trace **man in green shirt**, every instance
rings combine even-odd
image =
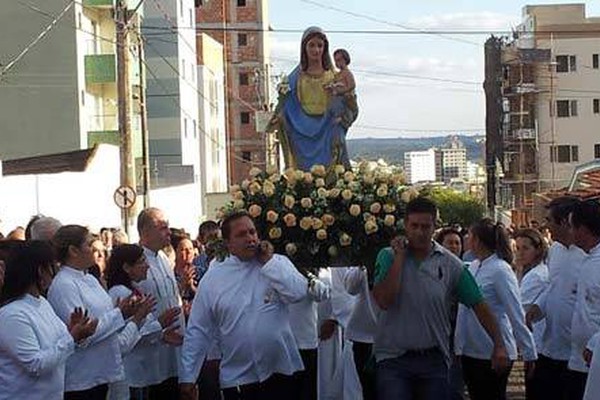
[[[379,317],[374,347],[374,352],[377,363],[377,386],[378,398],[384,400],[442,400],[448,398],[448,367],[450,360],[451,321],[453,305],[459,302],[473,309],[479,320],[494,342],[492,358],[493,366],[499,370],[507,367],[507,354],[494,317],[487,306],[473,277],[458,258],[432,240],[438,211],[432,200],[420,197],[408,203],[405,218],[406,238],[395,238],[390,247],[381,250],[377,259],[373,295],[382,312]]]

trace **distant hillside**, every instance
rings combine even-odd
[[[387,163],[399,165],[403,164],[405,152],[414,151],[426,150],[432,147],[443,147],[449,140],[449,136],[438,136],[440,137],[417,138],[404,138],[378,139],[374,138],[356,139],[349,139],[347,142],[350,158],[354,160],[362,159],[371,160],[377,160],[382,157]],[[482,152],[483,148],[481,143],[477,143],[477,141],[483,139],[483,136],[466,136],[458,135],[459,139],[467,149],[467,160],[474,162],[480,161],[484,158]]]

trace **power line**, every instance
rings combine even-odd
[[[485,128],[481,128],[449,129],[412,129],[396,127],[389,127],[373,125],[367,125],[360,124],[356,125],[353,125],[353,127],[362,129],[377,130],[381,131],[402,132],[426,133],[431,132],[449,133],[462,132],[485,132]]]
[[[38,34],[36,38],[27,45],[16,57],[0,70],[0,78],[4,75],[18,62],[38,43],[49,33],[64,16],[67,12],[74,4],[74,0],[71,0],[58,16],[56,16],[52,22],[43,30]]]

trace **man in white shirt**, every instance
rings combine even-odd
[[[183,344],[180,377],[180,391],[183,399],[195,399],[195,382],[214,338],[218,335],[222,354],[220,380],[225,400],[268,399],[288,399],[294,382],[292,375],[304,367],[290,326],[288,304],[305,299],[309,283],[286,257],[273,254],[273,247],[267,242],[260,242],[253,222],[246,213],[234,213],[225,219],[222,226],[222,234],[230,255],[222,261],[215,260],[201,281],[193,303]]]
[[[593,335],[600,331],[600,205],[597,201],[590,200],[576,204],[570,215],[570,224],[574,242],[579,247],[589,254],[583,262],[578,283],[577,295],[571,328],[572,337],[571,346],[571,353],[568,366],[569,370],[568,394],[569,399],[578,400],[583,399],[588,372],[588,366],[583,356],[585,349]]]
[[[570,230],[568,218],[578,200],[571,197],[562,197],[552,200],[547,206],[546,224],[550,231],[554,242],[550,248],[547,263],[549,274],[549,286],[530,309],[527,314],[528,325],[545,317],[546,325],[542,335],[542,339],[533,379],[533,389],[535,398],[554,400],[564,400],[567,394],[567,370],[571,344],[571,323],[577,295],[577,287],[580,268],[586,253],[575,245]]]
[[[179,309],[182,304],[172,266],[162,249],[170,244],[170,235],[169,224],[163,212],[156,208],[147,208],[140,212],[137,222],[137,228],[148,266],[147,279],[135,285],[140,292],[150,295],[158,301],[154,313],[157,318],[166,310],[175,308]],[[180,349],[160,341],[155,344],[147,346],[141,351],[145,367],[145,377],[139,377],[149,388],[149,399],[164,399],[177,398],[178,394],[178,364],[180,357]],[[179,324],[183,330],[184,321],[181,315]]]

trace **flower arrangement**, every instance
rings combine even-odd
[[[271,240],[277,253],[286,254],[300,269],[344,265],[365,265],[373,268],[378,251],[389,244],[390,240],[403,230],[403,216],[405,203],[418,194],[415,190],[404,185],[404,175],[384,165],[365,161],[350,171],[340,165],[332,167],[329,171],[322,165],[315,165],[308,171],[289,169],[282,174],[272,167],[264,171],[257,168],[250,169],[250,178],[231,188],[232,199],[220,212],[222,216],[233,211],[246,210],[253,219],[261,238]]]

